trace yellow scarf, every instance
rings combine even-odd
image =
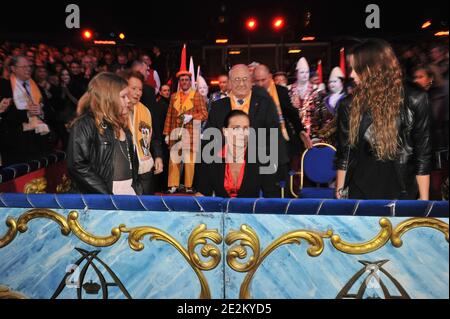
[[[150,171],[153,166],[153,161],[152,156],[150,152],[150,145],[152,133],[152,119],[151,114],[145,105],[139,102],[134,108],[133,118],[129,117],[130,127],[132,131],[134,143],[136,147],[140,165],[139,173],[141,174]],[[146,166],[141,164],[147,161],[151,161],[150,170],[147,164]]]
[[[236,98],[234,94],[232,93],[231,92],[229,96],[231,104],[231,109],[234,110],[240,110],[246,113],[247,114],[249,114],[250,103],[251,101],[252,94],[250,91],[250,94],[244,99],[245,101],[243,105],[238,105],[236,102]]]
[[[194,90],[190,90],[187,97],[184,97],[184,98],[180,95],[185,94],[181,91],[177,92],[174,102],[173,106],[177,111],[180,115],[190,110],[194,107],[194,98],[196,91]]]

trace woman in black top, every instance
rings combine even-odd
[[[250,162],[248,152],[250,121],[248,116],[245,112],[238,110],[233,110],[226,117],[223,130],[223,135],[225,138],[225,143],[219,152],[215,154],[214,163],[199,165],[197,185],[198,191],[197,196],[210,196],[214,195],[219,197],[232,198],[236,197],[243,198],[255,198],[260,197],[260,191],[262,191],[264,197],[278,197],[279,191],[276,186],[276,182],[275,174],[261,174],[259,164]]]
[[[383,40],[367,40],[354,48],[350,58],[352,70],[351,76],[357,85],[352,98],[348,97],[342,101],[338,109],[337,145],[336,164],[337,168],[336,197],[341,198],[368,199],[415,199],[428,200],[431,164],[431,149],[428,99],[424,92],[405,86],[402,80],[402,72],[397,59],[390,45]]]
[[[142,193],[142,188],[138,180],[138,161],[134,150],[131,132],[128,128],[128,85],[127,81],[112,73],[101,73],[92,79],[89,85],[88,92],[79,100],[77,116],[72,126],[68,146],[68,157],[67,162],[69,173],[77,188],[81,193],[98,194],[133,195]]]

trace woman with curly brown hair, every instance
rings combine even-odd
[[[337,146],[336,163],[337,169],[336,198],[373,199],[415,199],[428,200],[431,163],[431,149],[428,99],[425,93],[403,84],[403,75],[398,61],[391,46],[383,40],[371,39],[355,46],[350,57],[352,72],[351,76],[357,85],[353,95],[343,100],[338,110]]]

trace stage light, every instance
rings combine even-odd
[[[257,22],[256,19],[252,18],[251,18],[249,19],[248,19],[246,23],[246,27],[249,31],[253,31],[255,30],[257,26]]]
[[[94,44],[99,45],[116,45],[116,41],[106,40],[94,40]]]
[[[280,30],[284,27],[285,23],[285,21],[282,17],[278,17],[273,20],[273,28],[276,30]]]
[[[230,55],[240,55],[241,53],[241,51],[239,50],[232,50],[227,53]]]
[[[315,37],[313,36],[306,36],[308,37],[304,37],[300,40],[305,41],[314,41],[315,39]]]
[[[429,21],[424,22],[421,28],[424,29],[425,29],[431,26],[432,23],[431,20],[427,20]]]
[[[228,43],[229,40],[227,39],[216,39],[216,44],[224,44]]]
[[[439,37],[444,36],[449,36],[449,31],[440,31],[438,32],[437,33],[436,31],[435,36]]]
[[[120,33],[119,36],[120,39],[123,40],[125,39],[125,34],[124,33]]]
[[[93,31],[88,30],[83,31],[83,35],[82,33],[84,39],[87,40],[91,40],[93,35],[92,32]]]
[[[290,54],[297,54],[302,52],[302,50],[300,49],[291,49],[287,52]]]
[[[211,80],[210,83],[211,86],[218,86],[219,85],[219,81],[217,80]]]

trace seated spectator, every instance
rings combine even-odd
[[[55,138],[54,132],[52,132],[55,116],[53,109],[50,107],[47,96],[39,89],[39,87],[31,77],[31,66],[27,58],[23,56],[18,56],[11,59],[11,72],[10,80],[0,79],[0,101],[7,99],[11,99],[11,105],[2,114],[2,131],[1,135],[2,143],[0,151],[4,165],[8,165],[25,162],[45,156],[53,150]]]
[[[278,197],[279,191],[276,186],[277,180],[273,174],[265,175],[260,174],[259,165],[255,163],[248,163],[248,142],[250,123],[249,116],[244,112],[240,110],[233,110],[227,116],[222,131],[225,139],[225,143],[219,154],[216,154],[213,164],[201,165],[199,175],[207,178],[198,178],[198,191],[197,196],[214,196],[229,198],[227,197],[256,198],[260,196],[260,190],[262,190],[264,197]]]

